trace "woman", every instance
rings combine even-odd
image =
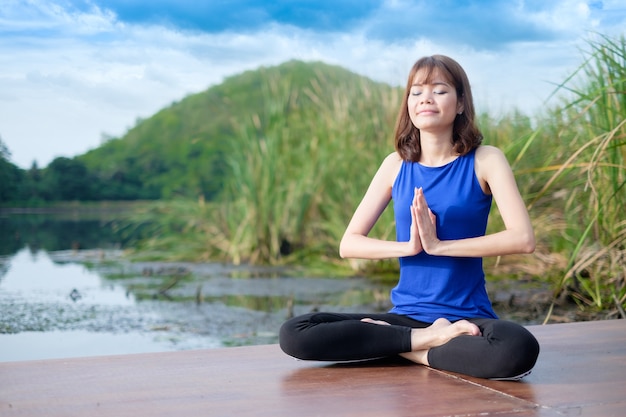
[[[505,156],[497,148],[481,145],[482,136],[474,121],[474,107],[469,82],[463,68],[450,57],[436,55],[417,60],[410,72],[395,131],[395,151],[384,159],[348,226],[340,244],[340,256],[346,258],[380,259],[398,257],[400,264],[400,281],[391,292],[392,310],[383,314],[353,314],[313,313],[290,319],[280,329],[280,344],[285,353],[301,359],[332,361],[362,360],[398,355],[420,364],[483,378],[518,379],[530,372],[538,356],[539,346],[535,338],[523,326],[497,319],[487,295],[481,257],[533,252],[535,247],[534,235],[528,214]],[[391,199],[394,207],[397,241],[384,241],[367,236]],[[487,220],[493,198],[496,202],[505,225],[504,230],[486,236]]]

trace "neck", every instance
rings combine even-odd
[[[444,165],[457,157],[458,155],[454,150],[452,142],[452,135],[435,135],[424,132],[420,132],[421,153],[419,162],[428,166],[439,166]]]

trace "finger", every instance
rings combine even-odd
[[[416,195],[418,200],[418,203],[424,207],[428,207],[428,204],[423,191],[423,188],[420,187]]]
[[[431,222],[434,224],[436,224],[436,216],[430,209],[430,207],[428,210]]]
[[[421,221],[425,221],[430,220],[430,208],[429,208],[422,190],[420,188],[420,190],[417,196],[418,198],[417,204],[417,208],[416,209]]]

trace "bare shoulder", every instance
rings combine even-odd
[[[395,179],[399,171],[402,164],[402,159],[398,153],[394,151],[385,157],[381,165],[380,170],[386,172],[384,173],[391,175]]]
[[[482,145],[477,148],[475,156],[475,161],[477,172],[481,172],[486,173],[486,170],[492,171],[490,170],[510,169],[508,161],[505,155],[499,148],[488,145]]]
[[[383,161],[382,163],[383,167],[385,165],[389,165],[393,167],[395,166],[399,167],[403,161],[398,153],[394,151],[386,156]]]
[[[476,153],[476,160],[483,161],[486,159],[499,158],[504,158],[503,152],[498,148],[494,146],[488,145],[482,145],[477,148]]]
[[[385,183],[390,187],[394,182],[400,170],[402,163],[402,159],[398,153],[394,151],[385,157],[380,166],[376,175],[377,178]]]
[[[511,168],[507,159],[503,152],[499,148],[488,145],[482,145],[477,148],[475,156],[475,171],[478,178],[484,191],[489,193],[492,187],[492,182],[499,178],[511,177],[512,175]]]

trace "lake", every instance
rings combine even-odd
[[[113,226],[110,213],[6,213],[0,214],[0,361],[10,361],[212,348],[258,344],[276,343],[279,326],[290,315],[325,309],[336,311],[383,311],[387,309],[388,286],[360,278],[342,279],[295,276],[285,269],[227,265],[218,263],[183,263],[129,262],[122,253],[127,242]]]

